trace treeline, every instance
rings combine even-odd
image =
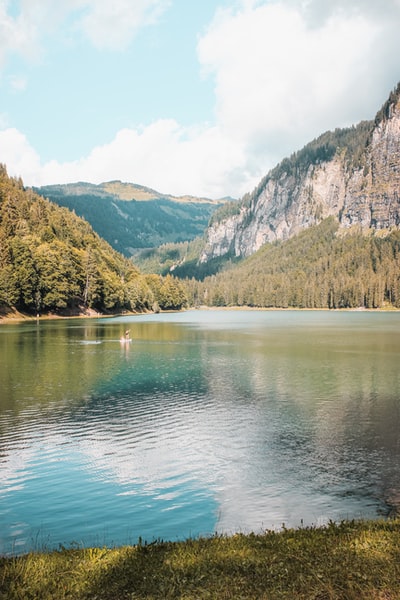
[[[307,172],[310,166],[332,160],[337,153],[344,154],[344,163],[349,171],[366,167],[367,150],[374,128],[389,117],[391,108],[397,101],[400,96],[400,82],[391,93],[388,99],[376,115],[375,120],[366,120],[347,128],[337,128],[332,131],[327,131],[310,142],[301,149],[293,153],[289,157],[285,158],[262,179],[253,192],[244,195],[239,203],[232,203],[216,211],[212,217],[212,223],[219,222],[232,215],[238,214],[242,206],[248,206],[256,201],[270,180],[276,181],[283,177],[298,177]]]
[[[214,258],[205,262],[199,261],[204,244],[204,240],[200,237],[188,242],[162,244],[159,248],[151,248],[139,251],[133,257],[135,262],[143,273],[157,273],[163,275],[171,274],[180,279],[194,278],[198,280],[202,280],[206,277],[214,274],[234,263],[238,263],[240,259],[230,258],[228,260],[226,256]]]
[[[336,220],[332,217],[286,241],[266,245],[255,254],[237,265],[201,281],[193,279],[187,280],[188,292],[193,305],[297,308],[379,308],[387,304],[400,308],[400,230],[394,230],[384,237],[371,232],[366,235],[359,230],[345,233],[339,229]]]
[[[270,177],[276,180],[285,175],[297,175],[301,173],[305,173],[311,165],[315,165],[332,160],[337,153],[345,152],[345,161],[349,168],[354,169],[363,166],[362,159],[365,155],[365,151],[373,130],[374,121],[361,121],[358,125],[347,128],[336,128],[335,130],[325,132],[309,143],[300,150],[294,153],[288,158],[284,159],[281,163],[270,172]]]
[[[211,216],[208,225],[210,226],[215,225],[228,219],[233,216],[239,215],[242,207],[243,203],[235,200],[230,200],[216,210]]]
[[[362,121],[358,125],[347,128],[337,128],[332,131],[328,131],[320,135],[298,151],[285,158],[262,179],[253,192],[244,195],[236,209],[238,213],[241,206],[248,206],[256,201],[270,180],[276,181],[283,177],[300,177],[306,173],[310,166],[315,165],[332,160],[337,153],[344,153],[344,162],[349,170],[365,167],[366,150],[373,131],[374,121]],[[219,210],[213,216],[213,220],[218,220]]]
[[[391,92],[388,99],[384,104],[377,114],[375,118],[375,125],[379,125],[382,122],[390,117],[391,108],[396,104],[400,97],[400,81],[395,88]]]
[[[158,273],[164,275],[178,271],[184,266],[190,265],[194,269],[198,260],[203,244],[203,239],[199,237],[189,241],[164,244],[156,248],[148,248],[143,250],[139,250],[133,257],[135,262],[143,273]],[[189,268],[190,275],[192,275],[191,268]],[[183,277],[179,272],[178,277]]]
[[[36,192],[60,206],[73,210],[76,214],[89,222],[95,231],[115,249],[128,257],[132,256],[137,249],[157,247],[165,243],[186,241],[203,234],[212,213],[219,204],[210,202],[178,202],[165,198],[161,198],[143,201],[131,200],[122,200],[110,194],[101,196],[99,192],[93,193],[68,194],[67,191],[63,192],[63,186],[47,186],[43,188],[34,188]]]
[[[132,263],[114,250],[96,234],[88,223],[65,208],[58,207],[29,190],[24,189],[22,181],[9,177],[5,165],[0,165],[0,305],[32,313],[92,308],[101,312],[125,310],[137,311],[167,309],[179,309],[187,303],[184,288],[179,281],[170,276],[163,278],[157,275],[142,275]]]

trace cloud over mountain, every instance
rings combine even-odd
[[[10,173],[21,175],[28,184],[62,183],[82,179],[97,182],[107,179],[124,179],[176,194],[188,193],[213,196],[238,196],[252,189],[263,175],[282,158],[294,151],[325,130],[373,118],[376,107],[382,104],[399,79],[398,58],[400,51],[400,4],[398,0],[385,0],[384,8],[371,0],[328,0],[322,3],[318,0],[244,0],[227,3],[217,9],[211,22],[191,42],[198,59],[197,68],[204,81],[213,85],[212,119],[205,121],[171,118],[163,106],[161,89],[156,111],[146,120],[136,121],[134,113],[112,136],[93,143],[90,151],[80,152],[78,145],[74,160],[61,160],[56,154],[49,160],[43,159],[27,133],[9,119],[6,111],[2,111],[2,123],[11,125],[0,133],[3,151],[2,160],[7,163]],[[49,39],[62,38],[65,47],[81,47],[84,52],[99,52],[99,61],[135,47],[137,36],[150,26],[155,35],[152,45],[157,46],[157,28],[173,9],[179,10],[180,0],[117,0],[113,3],[97,0],[62,0],[56,4],[47,0],[23,0],[18,13],[9,3],[0,0],[0,68],[16,54],[24,60],[46,60],[49,56]],[[29,94],[29,82],[21,72],[15,72],[9,82],[14,81],[14,93]],[[139,87],[137,94],[150,95],[153,101],[155,91]],[[133,83],[138,73],[125,74]],[[178,79],[169,81],[170,86],[178,86]],[[174,75],[179,78],[179,65]]]

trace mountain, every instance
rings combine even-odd
[[[200,263],[206,263],[218,259],[231,257],[242,258],[250,256],[267,243],[286,240],[331,216],[337,219],[340,229],[348,230],[357,226],[364,231],[387,231],[400,226],[400,87],[399,83],[373,121],[365,121],[356,126],[325,133],[270,171],[253,192],[245,196],[237,203],[229,203],[214,213],[206,234],[206,241],[200,256]]]
[[[112,181],[97,185],[83,182],[61,185],[51,185],[38,188],[33,188],[35,192],[61,206],[68,208],[87,220],[96,232],[114,248],[128,257],[134,256],[141,249],[154,248],[166,243],[189,241],[203,234],[213,212],[226,201],[222,199],[217,201],[189,196],[176,197],[171,195],[164,195],[152,189],[135,184]]]
[[[348,229],[340,228],[337,218],[331,216],[316,225],[306,228],[286,240],[267,243],[250,257],[237,261],[225,261],[216,275],[208,276],[201,281],[191,278],[186,283],[191,302],[195,305],[240,306],[319,309],[324,308],[336,309],[343,308],[400,308],[400,229],[395,228],[389,232],[370,229],[367,235],[360,228]],[[205,269],[206,263],[201,268]]]
[[[0,315],[6,313],[12,308],[29,313],[56,312],[64,314],[86,313],[91,310],[103,312],[138,311],[162,308],[169,309],[182,307],[186,300],[182,285],[170,276],[164,278],[154,275],[143,276],[132,262],[120,254],[96,234],[88,223],[71,212],[44,199],[30,190],[25,190],[21,180],[9,177],[5,166],[0,164]]]

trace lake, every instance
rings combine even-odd
[[[159,539],[172,540],[222,533],[245,532],[324,523],[336,519],[386,516],[400,501],[400,312],[374,312],[194,310],[180,313],[109,318],[35,321],[0,325],[0,553],[7,554],[68,546],[111,546]],[[120,336],[129,328],[133,342],[121,345]]]

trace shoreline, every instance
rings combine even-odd
[[[122,316],[130,316],[154,313],[151,311],[140,312],[126,311],[107,312],[103,313],[93,309],[69,310],[57,313],[47,313],[36,315],[21,312],[14,308],[8,309],[0,308],[0,325],[5,324],[49,320],[72,319],[84,319],[107,318]],[[194,310],[243,311],[282,311],[343,312],[371,312],[394,313],[400,312],[400,308],[388,306],[377,308],[367,308],[363,307],[351,308],[326,308],[274,307],[231,306],[214,306],[200,305],[202,306],[191,307],[177,311],[159,311],[162,312],[184,312],[190,310]]]
[[[72,319],[90,319],[101,318],[136,315],[145,313],[141,313],[126,311],[118,311],[114,313],[102,313],[93,309],[79,310],[69,310],[64,312],[54,313],[51,312],[35,315],[24,313],[15,309],[3,310],[0,309],[0,325],[5,324],[49,320]]]
[[[388,306],[377,308],[355,307],[357,308],[331,308],[323,307],[319,308],[303,307],[265,307],[243,306],[215,306],[201,305],[199,306],[191,307],[185,310],[219,310],[223,311],[226,310],[239,311],[243,310],[250,311],[309,311],[316,312],[320,311],[335,312],[400,312],[400,308]]]
[[[229,536],[217,535],[177,541],[156,540],[147,544],[140,541],[134,546],[85,548],[74,547],[45,552],[36,552],[10,557],[0,556],[0,598],[19,600],[26,597],[43,600],[62,600],[71,597],[75,600],[128,598],[161,600],[183,598],[190,600],[221,598],[232,600],[239,598],[260,598],[275,600],[304,600],[328,598],[332,600],[386,600],[400,598],[400,520],[371,520],[331,522],[325,526],[246,534],[238,533]]]

